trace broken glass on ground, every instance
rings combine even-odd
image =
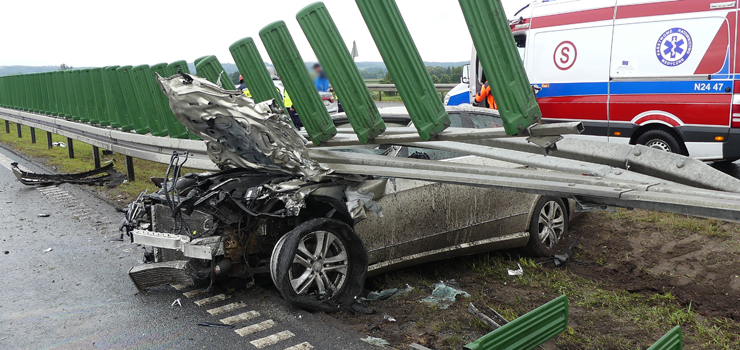
[[[458,296],[466,298],[471,297],[468,293],[453,287],[452,285],[458,286],[454,280],[443,282],[441,281],[435,285],[435,287],[432,293],[429,297],[423,299],[422,302],[429,304],[431,306],[435,306],[441,309],[446,309],[455,302]]]

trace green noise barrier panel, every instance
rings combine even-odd
[[[74,71],[73,80],[76,98],[77,110],[77,114],[73,116],[73,120],[81,121],[87,113],[87,107],[86,103],[84,90],[83,85],[83,69],[79,69]]]
[[[662,337],[655,343],[650,347],[646,350],[679,350],[683,349],[683,343],[681,327],[676,325],[674,328]]]
[[[305,65],[287,28],[285,22],[279,21],[269,24],[260,31],[260,37],[277,71],[282,78],[286,89],[289,93],[299,117],[313,143],[317,145],[332,138],[337,132],[335,127],[306,69]]]
[[[165,70],[167,77],[177,74],[181,71],[188,74],[190,73],[187,62],[183,60],[179,60],[168,64],[168,65],[166,70]]]
[[[224,90],[235,90],[236,88],[219,61],[216,56],[207,56],[201,59],[196,65],[197,76],[204,78],[215,84],[219,84],[219,81]]]
[[[169,106],[169,100],[155,81],[156,86],[158,91],[155,94],[155,99],[160,105],[161,116],[164,120],[165,126],[170,137],[177,138],[188,138],[188,131],[184,126],[174,115]],[[163,77],[168,77],[167,71],[168,67],[168,63],[159,63],[161,64],[152,65],[151,68],[152,73],[156,73]]]
[[[130,114],[131,124],[136,133],[141,134],[145,134],[149,132],[148,124],[140,101],[136,92],[135,83],[132,72],[133,66],[123,66],[117,69],[119,73],[119,82],[121,83],[122,91],[126,101]]]
[[[516,135],[525,132],[529,126],[539,122],[542,115],[539,107],[523,66],[502,5],[499,0],[459,0],[466,22],[483,69],[487,77],[507,134]]]
[[[67,109],[68,100],[67,95],[68,92],[65,86],[65,78],[64,71],[59,70],[59,71],[54,72],[55,90],[57,95],[56,99],[57,103],[57,115],[64,118],[68,118]]]
[[[102,73],[102,82],[103,80],[102,88],[104,95],[106,107],[106,111],[108,118],[106,121],[101,121],[101,125],[106,125],[114,127],[120,127],[120,123],[116,104],[116,100],[124,98],[123,97],[114,93],[113,81],[112,76],[120,66],[108,66],[103,68]]]
[[[131,69],[135,90],[137,95],[150,133],[155,136],[164,136],[168,134],[162,118],[162,113],[159,102],[155,98],[155,93],[158,93],[158,85],[156,86],[155,76],[148,65],[139,65]]]
[[[84,98],[86,106],[86,113],[82,117],[80,121],[85,122],[91,122],[97,110],[97,108],[92,73],[92,69],[82,69],[82,74],[81,74],[83,90],[84,94]]]
[[[319,2],[310,5],[301,10],[297,15],[297,19],[301,27],[327,75],[339,99],[343,104],[346,115],[359,139],[362,143],[366,143],[385,131],[385,125],[374,101],[336,26],[327,9],[323,3]]]
[[[107,110],[104,92],[102,72],[103,69],[98,67],[90,69],[90,74],[92,83],[91,87],[94,95],[95,107],[94,111],[90,116],[90,123],[95,124],[102,124],[108,121]]]
[[[555,299],[485,335],[474,342],[466,345],[463,349],[474,350],[528,350],[533,349],[565,330],[567,326],[569,314],[569,306],[567,297],[563,295]]]
[[[254,101],[257,103],[273,99],[275,100],[277,104],[284,108],[284,104],[279,92],[276,88],[252,37],[248,37],[237,41],[230,46],[229,49]]]
[[[408,112],[422,140],[429,140],[450,125],[450,119],[425,66],[394,0],[356,0],[358,7],[400,94]]]

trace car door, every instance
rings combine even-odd
[[[387,243],[382,247],[368,249],[371,259],[370,263],[406,257],[477,241],[511,233],[526,231],[528,215],[535,197],[531,195],[476,187],[403,179],[393,179],[387,183],[386,195],[378,201],[383,207],[384,218],[373,216],[356,225],[356,230],[361,236],[370,234],[384,237]],[[436,160],[459,163],[463,166],[471,164],[511,167],[512,164],[485,158],[456,154],[451,152],[412,147],[402,147],[393,156]],[[452,127],[477,128],[501,127],[500,118],[466,113],[450,113]]]

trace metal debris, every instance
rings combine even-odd
[[[11,166],[12,171],[18,180],[25,185],[39,185],[43,186],[54,185],[65,183],[93,185],[101,185],[108,184],[107,187],[114,187],[123,182],[125,178],[125,175],[114,170],[114,164],[111,163],[101,168],[79,173],[69,174],[41,174],[25,171],[19,168],[18,163],[14,162]]]
[[[181,298],[179,298],[175,300],[171,305],[171,307],[175,307],[173,306],[177,305],[179,306],[182,307],[181,300]]]
[[[47,213],[40,213],[39,212],[38,217],[46,218],[44,217],[48,217],[51,215]]]
[[[200,322],[196,324],[199,326],[209,327],[220,328],[235,328],[235,326],[234,325],[230,325],[219,323],[204,322]]]
[[[519,276],[523,275],[523,270],[522,266],[518,263],[517,262],[518,268],[519,269],[515,270],[507,269],[508,275],[513,276]]]
[[[284,110],[271,100],[256,104],[253,100],[236,91],[227,91],[205,79],[183,73],[169,78],[158,77],[158,81],[170,101],[170,107],[178,119],[189,129],[205,140],[209,157],[222,169],[245,168],[296,175],[311,181],[320,181],[326,176],[332,173],[331,169],[311,159],[306,148],[307,140],[299,133]]]
[[[54,249],[50,248],[48,248],[43,251],[45,252],[50,252]]]
[[[362,338],[361,340],[369,344],[381,347],[385,347],[386,345],[390,345],[390,343],[383,339],[370,336],[366,337],[368,338]]]
[[[421,301],[428,304],[431,306],[436,306],[440,309],[446,309],[455,302],[457,296],[468,298],[471,296],[466,292],[454,288],[449,284],[456,284],[453,279],[450,281],[437,283],[431,295]]]

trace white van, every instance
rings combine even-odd
[[[543,113],[543,122],[568,121],[582,121],[586,127],[585,135],[611,142],[642,144],[706,160],[740,160],[740,95],[735,95],[737,60],[737,1],[680,0],[538,0],[521,9],[509,22],[531,83],[541,89],[536,96]],[[471,102],[482,84],[480,80],[482,68],[473,49],[468,91],[451,95],[448,100],[450,105]]]

